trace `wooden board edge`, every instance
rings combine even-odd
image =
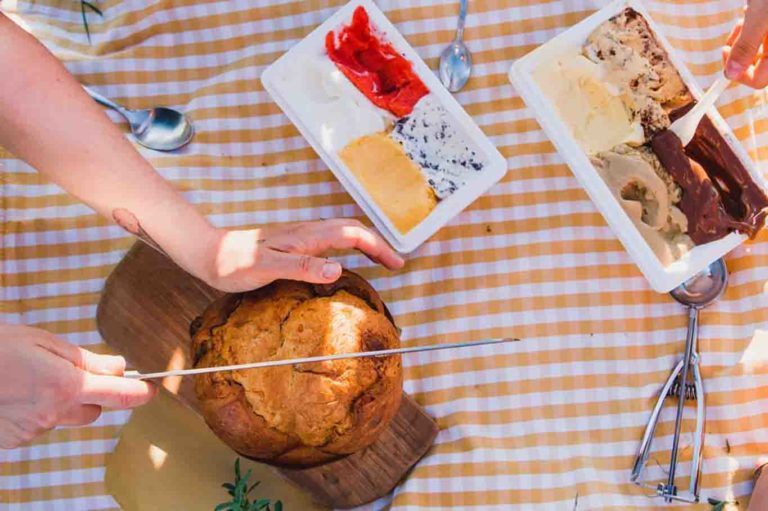
[[[372,492],[364,498],[352,495],[346,496],[328,493],[320,486],[312,483],[319,480],[323,481],[335,479],[335,473],[345,471],[340,467],[353,461],[349,458],[362,458],[366,456],[366,451],[375,447],[376,443],[384,441],[384,435],[380,436],[375,443],[367,448],[340,459],[314,467],[293,469],[284,467],[275,467],[276,471],[291,482],[309,493],[320,504],[339,509],[347,509],[367,504],[386,496],[394,490],[411,472],[413,468],[430,450],[439,431],[439,427],[437,423],[416,400],[403,390],[403,403],[398,411],[398,415],[409,408],[419,415],[416,420],[429,423],[429,429],[416,450],[410,451],[402,472],[397,479],[392,479],[389,483],[387,488],[378,492]],[[331,489],[340,486],[337,484],[330,484]],[[393,424],[387,427],[392,428]]]

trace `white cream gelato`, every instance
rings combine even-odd
[[[320,141],[324,149],[332,153],[339,151],[352,141],[360,137],[387,130],[393,120],[392,116],[372,103],[344,76],[325,54],[305,55],[297,64],[298,72],[293,70],[289,75],[279,76],[278,80],[281,86],[280,94],[290,99],[292,106],[300,116],[309,129]]]
[[[639,121],[633,121],[631,115],[622,99],[620,90],[609,83],[605,76],[603,67],[580,54],[574,53],[559,57],[553,64],[534,70],[534,77],[543,91],[557,109],[560,117],[569,128],[583,149],[589,154],[594,154],[608,150],[620,144],[641,145],[644,141],[643,128]]]

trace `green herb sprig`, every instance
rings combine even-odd
[[[91,43],[91,38],[88,21],[86,13],[86,9],[89,9],[97,14],[103,18],[103,12],[96,6],[92,3],[86,0],[80,0],[80,7],[82,20],[89,44]]]
[[[234,468],[235,474],[235,479],[233,483],[225,483],[221,486],[226,489],[229,494],[232,498],[230,501],[219,504],[215,507],[215,511],[283,511],[282,502],[278,500],[273,503],[268,499],[257,499],[251,502],[248,496],[260,483],[258,480],[249,487],[248,481],[252,474],[251,468],[243,476],[241,474],[239,457],[235,462]]]
[[[729,504],[738,505],[738,501],[722,501],[717,499],[709,498],[706,500],[711,507],[711,511],[724,511]]]

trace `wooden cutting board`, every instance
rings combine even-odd
[[[221,483],[233,481],[234,473],[233,466],[236,459],[240,459],[241,473],[251,472],[250,483],[261,482],[251,496],[251,500],[261,499],[280,500],[285,510],[326,511],[327,507],[314,504],[308,493],[298,490],[292,482],[285,480],[268,466],[238,456],[209,429],[201,417],[166,391],[161,390],[152,402],[134,411],[128,423],[123,427],[117,445],[107,459],[104,480],[107,490],[119,504],[121,511],[162,511],[201,510],[210,511],[229,498]]]
[[[138,241],[118,265],[108,279],[97,310],[97,327],[107,344],[125,357],[130,366],[142,372],[151,372],[192,367],[188,351],[190,322],[202,312],[208,304],[223,294],[186,273],[165,257]],[[430,447],[438,431],[437,423],[409,396],[404,394],[401,407],[387,430],[383,432],[377,441],[366,449],[336,461],[308,469],[274,469],[309,492],[314,500],[329,507],[348,508],[372,501],[388,494]],[[192,378],[170,377],[162,381],[162,386],[199,414]]]

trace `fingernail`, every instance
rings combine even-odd
[[[726,67],[725,72],[726,77],[732,80],[738,79],[743,73],[745,69],[744,69],[743,65],[738,62],[732,60],[727,63]]]
[[[329,261],[324,263],[322,273],[323,278],[328,279],[334,279],[339,277],[341,272],[341,268],[339,264],[334,262]]]

